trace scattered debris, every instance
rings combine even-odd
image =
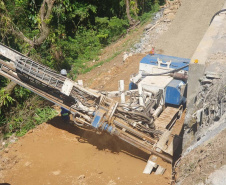
[[[225,101],[226,91],[224,85],[224,77],[219,73],[211,72],[207,71],[206,73],[205,71],[205,76],[200,79],[201,89],[196,99],[196,106],[198,110],[193,114],[193,118],[197,119],[196,120],[196,124],[199,124],[197,125],[203,127],[207,126],[205,127],[211,126],[214,121],[218,121],[222,116],[226,110],[225,111],[226,99]],[[200,137],[199,133],[197,137]]]
[[[176,181],[178,185],[188,185],[192,184],[205,185],[221,185],[225,184],[225,177],[222,178],[222,174],[225,174],[225,168],[226,162],[225,158],[226,150],[226,130],[223,130],[222,132],[215,135],[215,137],[208,135],[205,142],[200,145],[196,148],[190,151],[189,155],[183,155],[180,162],[178,169],[177,167],[178,176]],[[226,123],[226,122],[222,120],[222,124]]]
[[[85,175],[80,175],[78,178],[78,180],[80,180],[85,179]]]
[[[156,175],[163,175],[166,170],[166,169],[160,166],[159,166],[156,171],[155,174]]]
[[[57,176],[58,175],[62,172],[59,170],[52,172],[52,174]]]
[[[124,52],[123,58],[123,62],[125,62],[128,57],[132,56],[132,53]]]
[[[158,156],[152,155],[151,155],[143,172],[145,174],[149,174],[155,169],[156,169],[155,174],[156,175],[163,175],[166,170],[166,169],[156,163],[157,157]]]
[[[107,185],[117,185],[115,184],[117,183],[112,180],[110,180]]]
[[[27,167],[31,165],[31,162],[27,161],[24,166],[26,166]],[[54,172],[53,171],[53,173],[54,173]]]
[[[226,180],[225,176],[226,172],[226,165],[222,166],[219,170],[217,170],[213,173],[209,175],[207,182],[207,184],[216,185],[224,185],[226,184]]]
[[[154,47],[153,43],[155,43],[155,42],[159,36],[160,35],[164,32],[167,31],[169,24],[174,20],[177,9],[181,6],[181,4],[179,0],[173,0],[175,1],[170,1],[166,4],[165,8],[163,8],[158,12],[155,15],[152,22],[148,24],[147,25],[144,29],[143,37],[141,38],[139,42],[134,45],[133,48],[130,49],[130,53],[134,54],[143,53],[147,53],[151,51],[152,47]],[[125,54],[124,53],[123,61],[125,61],[128,56]]]
[[[154,162],[150,160],[148,160],[147,164],[143,172],[145,174],[150,174],[152,172],[153,168],[157,168],[158,165]]]
[[[144,29],[146,31],[153,27],[154,25],[151,23],[147,25]]]
[[[6,153],[10,152],[9,151],[9,149],[7,148],[3,151]]]

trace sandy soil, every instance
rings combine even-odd
[[[156,175],[150,176],[142,174],[144,167],[149,156],[146,154],[130,146],[119,140],[108,135],[98,135],[94,132],[82,130],[71,125],[63,123],[59,117],[56,118],[47,123],[44,123],[37,128],[27,134],[17,142],[9,146],[5,151],[1,151],[1,165],[2,163],[0,174],[0,183],[3,182],[18,185],[22,185],[27,184],[31,185],[44,184],[76,184],[80,185],[91,184],[109,185],[120,184],[160,184],[168,184],[170,180],[170,173],[166,172],[164,176]],[[163,167],[170,167],[170,163]]]
[[[118,81],[120,80],[124,80],[125,84],[125,89],[128,89],[129,87],[129,82],[130,76],[134,73],[138,72],[139,67],[139,63],[141,59],[146,55],[144,54],[137,54],[133,56],[128,58],[125,62],[121,62],[112,66],[111,65],[111,64],[101,67],[105,69],[103,72],[99,72],[98,69],[95,69],[95,73],[93,70],[90,75],[96,75],[96,77],[91,79],[92,81],[90,87],[96,89],[100,90],[104,90],[109,91],[118,90]]]
[[[110,185],[119,184],[143,184],[164,185],[170,183],[171,169],[170,164],[162,163],[168,169],[163,176],[149,175],[142,174],[144,167],[149,156],[143,152],[139,151],[117,139],[106,135],[100,136],[95,133],[89,131],[85,131],[64,123],[57,117],[49,122],[43,124],[26,135],[0,153],[1,157],[0,162],[0,183],[9,183],[13,185],[35,184],[79,184],[83,185],[88,184],[106,184]],[[196,48],[204,33],[213,14],[220,9],[223,4],[224,0],[218,0],[214,1],[210,0],[184,0],[181,7],[176,15],[176,19],[172,23],[168,31],[163,33],[155,43],[157,50],[165,54],[181,57],[190,57]],[[130,75],[137,72],[140,59],[145,55],[143,54],[138,54],[131,57],[123,63],[123,52],[112,60],[84,75],[79,76],[79,79],[83,79],[86,86],[101,90],[118,90],[118,80],[124,79],[128,88],[128,80]],[[143,31],[144,25],[137,31],[131,34],[105,49],[101,58],[104,59],[112,55],[112,53],[122,51],[128,49],[130,44],[136,40]]]

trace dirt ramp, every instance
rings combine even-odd
[[[216,12],[220,10],[225,2],[225,0],[183,0],[182,5],[179,9],[176,15],[175,19],[170,26],[169,30],[162,35],[156,43],[156,49],[162,49],[163,53],[161,54],[171,55],[179,57],[190,58],[193,54],[204,35],[206,31],[209,26],[210,21],[212,17]]]

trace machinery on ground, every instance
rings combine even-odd
[[[123,81],[120,81],[120,87],[119,91],[107,92],[100,92],[86,88],[45,66],[36,62],[20,53],[0,43],[0,75],[5,77],[30,90],[48,100],[70,111],[73,116],[73,120],[76,125],[82,127],[87,127],[116,136],[126,142],[148,153],[159,157],[168,162],[172,163],[172,158],[176,144],[175,140],[181,131],[182,125],[177,126],[174,122],[179,119],[186,101],[186,91],[188,67],[190,60],[188,59],[159,55],[148,55],[141,60],[140,64],[139,73],[131,77],[130,89],[125,92]],[[152,168],[157,166],[151,163],[146,166],[144,173],[151,173]],[[121,101],[116,101],[114,97],[121,97]],[[158,168],[163,171],[158,173],[164,173],[164,170]]]

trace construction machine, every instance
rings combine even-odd
[[[179,124],[180,130],[175,123],[180,117],[186,102],[186,92],[188,68],[190,60],[188,59],[155,54],[153,55],[148,55],[141,60],[138,73],[131,76],[130,89],[125,91],[124,86],[124,81],[120,81],[119,91],[101,92],[84,87],[80,84],[35,61],[20,53],[0,43],[0,75],[13,81],[27,89],[71,112],[73,119],[75,125],[92,129],[96,129],[99,132],[107,132],[153,156],[159,157],[172,164],[173,154],[177,145],[175,141],[183,126]],[[150,160],[145,168],[144,173],[150,174],[155,167],[158,174],[164,174],[164,169]],[[116,101],[115,97],[119,97],[120,101]],[[177,127],[176,131],[173,129]]]

